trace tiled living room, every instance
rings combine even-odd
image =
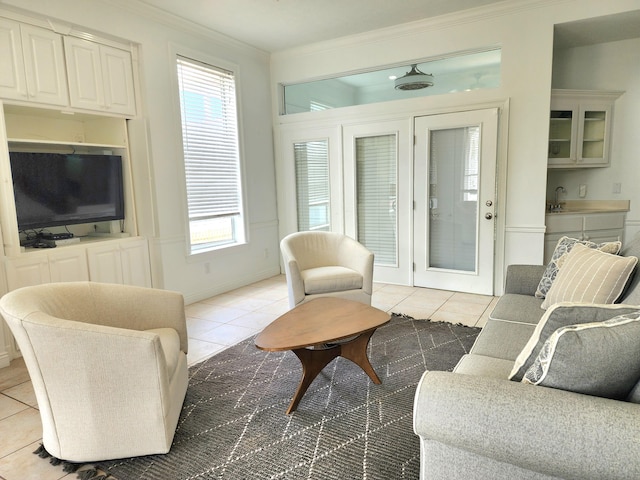
[[[260,331],[268,324],[288,310],[287,289],[284,274],[190,305],[186,307],[189,339],[188,365],[193,365]],[[75,473],[65,474],[60,466],[53,466],[33,453],[40,444],[42,428],[28,374],[22,360],[15,360],[8,368],[0,369],[0,477],[4,480],[53,480],[63,478],[77,478]],[[487,296],[375,283],[371,305],[387,312],[408,315],[414,318],[465,324],[469,326],[483,326],[497,299]]]

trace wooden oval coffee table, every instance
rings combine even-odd
[[[300,383],[286,412],[288,414],[295,411],[301,399],[312,382],[325,366],[338,356],[348,359],[357,364],[377,384],[382,383],[370,363],[366,352],[369,341],[376,329],[390,321],[389,314],[363,303],[334,297],[321,297],[302,304],[281,316],[265,328],[255,339],[255,345],[260,349],[268,351],[281,351],[292,350],[301,361],[303,370]]]

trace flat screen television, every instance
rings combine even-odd
[[[41,153],[25,152],[10,152],[10,158],[18,225],[19,230],[40,229],[56,226],[71,225],[124,219],[124,208],[122,166],[122,157],[114,155]]]

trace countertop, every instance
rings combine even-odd
[[[630,208],[630,200],[567,200],[566,202],[562,202],[562,211],[550,212],[547,209],[547,215],[580,214],[606,213],[621,212],[628,212]]]

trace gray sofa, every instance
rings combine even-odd
[[[545,312],[541,307],[542,300],[533,296],[546,266],[512,265],[507,270],[505,290],[469,354],[465,355],[452,372],[426,371],[417,388],[414,407],[414,431],[420,438],[420,479],[488,479],[497,480],[556,479],[595,480],[640,478],[640,388],[635,386],[636,397],[630,401],[615,400],[508,380],[515,362]],[[630,279],[619,304],[585,306],[561,304],[550,307],[548,317],[578,318],[582,321],[603,321],[621,314],[640,311],[640,272]],[[619,253],[624,256],[640,256],[640,238],[636,238]]]

